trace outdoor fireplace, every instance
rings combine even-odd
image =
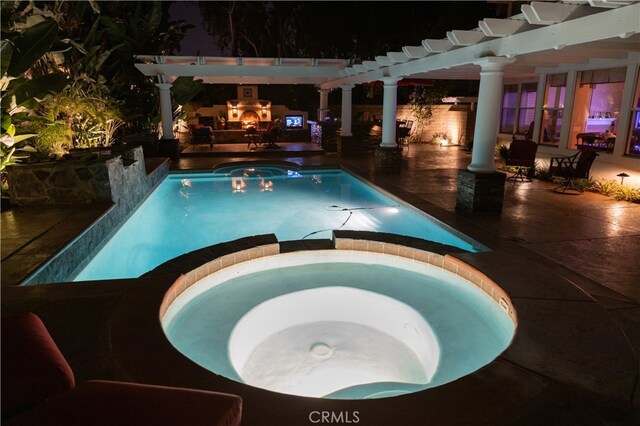
[[[260,120],[259,115],[254,111],[249,109],[244,111],[240,117],[241,125],[243,130],[251,126],[257,128]]]
[[[249,126],[259,127],[260,122],[267,122],[271,120],[271,102],[267,100],[262,100],[258,98],[258,90],[257,86],[248,86],[242,85],[238,87],[238,99],[228,100],[227,103],[229,122],[239,122],[241,129],[245,129]]]

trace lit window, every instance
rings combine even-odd
[[[573,148],[589,148],[604,152],[613,152],[617,130],[617,126],[621,105],[626,71],[624,67],[616,68],[584,71],[579,74],[579,79],[575,94],[570,133],[568,147]]]
[[[535,112],[537,89],[537,83],[532,83],[510,84],[504,86],[502,106],[502,111],[500,127],[500,133],[511,133],[526,134],[530,125],[534,120]]]
[[[520,106],[518,116],[518,126],[517,133],[525,133],[528,131],[530,124],[534,121],[537,92],[537,83],[524,83],[521,85]]]
[[[514,128],[516,111],[518,90],[518,85],[516,84],[504,85],[502,112],[500,131],[502,133],[514,133]]]

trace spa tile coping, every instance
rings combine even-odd
[[[486,295],[511,318],[516,327],[518,323],[516,312],[509,296],[495,281],[474,267],[446,252],[452,248],[460,253],[461,249],[436,243],[419,240],[423,248],[418,248],[400,243],[414,244],[418,239],[393,236],[394,242],[385,242],[386,235],[367,232],[349,231],[349,236],[356,238],[341,238],[338,232],[334,233],[333,249],[346,252],[368,252],[402,258],[431,266],[455,275],[464,281],[475,286]],[[287,256],[286,252],[281,251],[280,243],[270,242],[271,243],[242,248],[237,251],[230,251],[203,263],[196,267],[181,274],[166,291],[160,307],[159,316],[161,321],[170,305],[187,289],[204,278],[217,273],[225,269],[242,263],[273,256]],[[272,240],[272,235],[256,237],[256,242],[267,240]],[[208,248],[210,253],[223,252],[212,247]],[[435,251],[426,251],[424,247],[429,247]],[[228,247],[238,246],[232,242]],[[363,239],[358,237],[369,238],[373,237],[378,239]],[[251,240],[243,239],[244,244]]]

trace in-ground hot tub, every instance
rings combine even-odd
[[[229,255],[211,262],[177,281],[167,295],[161,311],[162,325],[169,340],[179,351],[206,369],[238,382],[285,394],[342,399],[380,398],[419,391],[451,382],[480,368],[495,359],[511,343],[516,327],[515,313],[507,294],[483,274],[454,258],[401,246],[376,242],[369,246],[380,251],[342,250],[304,251],[284,254],[255,249],[249,253]],[[337,240],[336,247],[345,242]]]

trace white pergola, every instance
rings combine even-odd
[[[444,39],[426,39],[418,46],[404,46],[401,51],[392,52],[355,64],[339,59],[182,57],[174,56],[136,56],[143,62],[135,66],[145,75],[158,77],[165,138],[172,138],[170,89],[171,81],[179,76],[193,76],[207,83],[236,84],[312,84],[318,87],[320,95],[320,120],[326,110],[329,91],[340,88],[342,92],[342,136],[351,136],[351,90],[355,85],[376,81],[384,82],[382,149],[395,147],[397,84],[402,78],[453,79],[480,79],[472,161],[468,168],[472,172],[495,172],[494,148],[497,137],[503,81],[536,77],[542,73],[571,64],[581,64],[586,70],[619,64],[640,63],[640,2],[632,0],[594,0],[584,1],[564,0],[555,2],[535,2],[522,6],[521,13],[506,19],[487,18],[478,22],[478,27],[470,30],[451,30]],[[620,120],[619,128],[627,125]],[[540,126],[539,116],[535,125]]]

